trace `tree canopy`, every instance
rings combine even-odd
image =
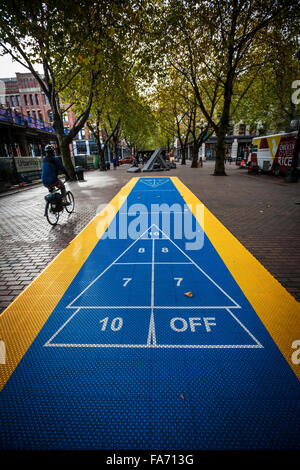
[[[300,110],[291,98],[292,84],[300,75],[296,52],[299,47],[299,33],[296,26],[297,2],[292,0],[217,0],[213,2],[208,0],[139,0],[132,2],[117,0],[106,1],[32,0],[3,0],[0,6],[0,47],[3,54],[8,53],[17,61],[25,66],[38,80],[51,105],[54,124],[65,163],[71,168],[69,144],[86,122],[99,146],[99,150],[104,170],[103,144],[100,137],[104,135],[113,152],[121,139],[136,150],[162,145],[166,147],[173,146],[174,139],[179,139],[185,164],[185,147],[192,141],[194,150],[192,166],[197,166],[199,146],[213,133],[217,136],[215,175],[224,175],[225,137],[230,121],[242,119],[255,130],[258,125],[267,132],[287,129],[291,119],[296,118]],[[68,134],[64,132],[62,114],[68,107],[76,112],[75,124]],[[42,78],[35,70],[36,63],[42,64],[44,73]]]

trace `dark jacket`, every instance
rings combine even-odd
[[[67,176],[69,175],[68,174],[65,168],[61,162],[57,157],[49,155],[48,155],[44,157],[43,156],[42,165],[42,182],[45,186],[49,186],[54,184],[57,182],[59,173],[63,173]]]

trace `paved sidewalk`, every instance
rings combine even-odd
[[[300,300],[300,184],[286,184],[283,178],[276,178],[270,175],[251,176],[244,170],[232,165],[227,165],[228,177],[212,177],[213,162],[206,162],[203,168],[191,169],[189,164],[185,167],[178,165],[176,169],[166,173],[159,172],[139,175],[144,176],[178,176],[216,216],[245,246],[296,298]],[[97,171],[85,172],[86,181],[69,183],[69,187],[75,195],[76,202],[75,213],[68,217],[65,213],[57,227],[50,227],[43,215],[45,188],[39,186],[0,198],[0,240],[1,244],[0,263],[0,313],[15,298],[88,223],[95,215],[99,205],[108,203],[126,182],[134,175],[126,173],[128,166],[103,173]]]

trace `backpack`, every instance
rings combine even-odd
[[[48,194],[45,198],[46,200],[51,203],[51,208],[53,212],[59,212],[63,210],[62,196],[60,193],[56,192]]]

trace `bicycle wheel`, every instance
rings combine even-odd
[[[48,201],[46,204],[46,208],[45,211],[47,220],[49,223],[50,224],[54,226],[55,225],[58,223],[60,212],[54,211],[52,207],[51,202]]]
[[[67,206],[65,206],[65,208],[68,213],[72,213],[74,210],[75,206],[75,202],[74,197],[71,191],[67,191],[66,194],[66,200],[71,204]]]

